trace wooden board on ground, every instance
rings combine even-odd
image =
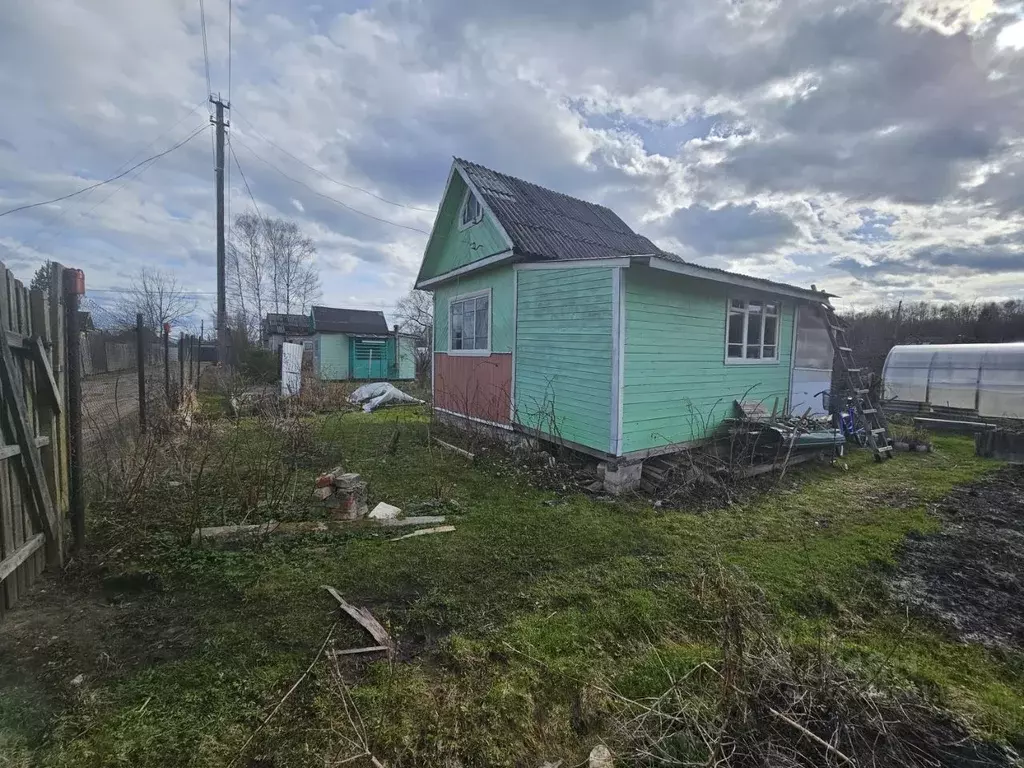
[[[366,609],[355,606],[347,602],[334,587],[327,585],[321,587],[329,592],[339,604],[342,610],[363,627],[374,639],[381,646],[386,647],[389,651],[393,650],[393,642],[389,634],[371,613]]]

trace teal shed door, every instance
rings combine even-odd
[[[373,340],[353,339],[351,346],[351,365],[352,377],[356,379],[382,379],[387,378],[389,363],[389,355],[388,342],[384,340]]]

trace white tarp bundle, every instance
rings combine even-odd
[[[412,397],[386,382],[364,384],[350,394],[348,398],[349,402],[355,404],[363,403],[364,412],[370,412],[383,405],[398,404],[418,404],[424,401]]]

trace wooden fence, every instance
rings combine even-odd
[[[45,567],[55,569],[63,565],[66,521],[70,506],[71,451],[68,424],[69,411],[64,268],[55,263],[47,291],[29,290],[0,263],[0,451],[0,618],[21,599]]]

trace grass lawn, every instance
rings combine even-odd
[[[90,507],[92,556],[62,584],[55,583],[0,630],[0,766],[285,766],[338,765],[368,749],[387,766],[539,766],[547,759],[575,766],[603,738],[615,743],[616,694],[634,699],[656,695],[699,662],[721,655],[709,577],[726,569],[744,579],[772,610],[779,636],[792,645],[826,644],[835,656],[886,684],[913,688],[964,718],[979,737],[1019,743],[1024,733],[1024,660],[1020,654],[962,644],[893,605],[885,578],[905,534],[936,529],[927,507],[957,484],[972,481],[1000,465],[974,457],[970,439],[937,439],[934,454],[905,454],[883,465],[858,452],[842,467],[799,468],[776,487],[722,509],[703,512],[663,511],[640,499],[617,502],[537,490],[514,462],[497,456],[470,462],[429,446],[424,411],[406,409],[315,418],[304,434],[269,438],[256,423],[216,424],[204,457],[160,449],[142,490],[128,499],[100,501]],[[279,538],[233,550],[195,549],[186,542],[192,525],[262,518],[314,518],[324,514],[307,496],[316,472],[340,463],[369,482],[371,505],[383,500],[422,514],[448,513],[456,532],[390,543],[393,531],[358,529],[346,534]],[[361,630],[337,611],[322,584],[334,585],[351,603],[367,606],[389,628],[399,647],[395,662],[321,658],[270,721],[243,746],[313,660],[327,636],[338,649],[368,644]]]

